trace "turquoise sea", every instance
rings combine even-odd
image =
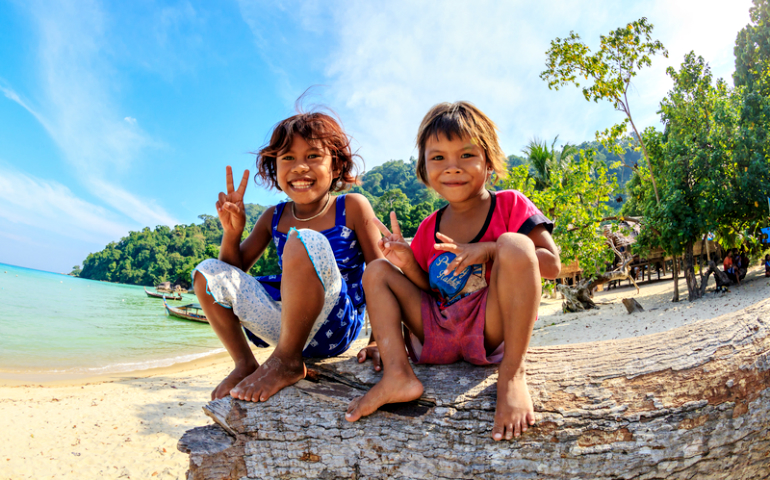
[[[86,376],[140,370],[170,365],[225,351],[209,325],[166,316],[161,299],[148,298],[141,287],[95,281],[8,265],[0,264],[0,374],[69,374]],[[171,306],[198,302],[195,296],[186,294],[182,301],[170,301]]]

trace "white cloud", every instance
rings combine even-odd
[[[102,243],[115,240],[127,234],[130,226],[120,222],[113,213],[102,207],[85,201],[77,197],[69,188],[55,181],[42,179],[0,165],[0,217],[14,223],[28,225],[68,237],[93,243]],[[22,241],[18,236],[6,231],[4,236],[17,241]]]
[[[692,51],[704,58],[711,67],[714,78],[724,78],[731,86],[735,60],[733,50],[738,32],[749,23],[749,10],[752,0],[735,0],[728,2],[718,0],[688,1],[672,2],[664,0],[656,0],[650,9],[650,18],[655,25],[655,33],[669,50],[669,59],[659,58],[654,61],[652,68],[644,71],[638,76],[636,82],[638,93],[633,97],[640,109],[638,117],[643,124],[654,125],[659,122],[658,108],[659,103],[672,86],[671,80],[664,71],[670,66],[678,70],[686,54]]]
[[[640,126],[657,123],[656,109],[671,84],[664,70],[669,65],[679,65],[685,52],[693,49],[713,64],[716,76],[727,76],[732,69],[732,49],[737,31],[748,22],[749,0],[729,2],[709,0],[629,2],[560,0],[533,3],[529,2],[462,1],[420,2],[404,0],[387,2],[321,2],[333,13],[328,20],[316,7],[319,2],[308,2],[308,8],[293,10],[295,24],[307,26],[308,37],[322,24],[329,44],[323,72],[329,87],[330,105],[340,113],[348,130],[362,145],[361,152],[370,167],[392,158],[404,158],[414,153],[414,139],[419,122],[430,106],[441,101],[472,100],[500,126],[502,146],[507,153],[518,153],[530,137],[552,138],[559,133],[561,140],[574,142],[593,139],[594,132],[623,120],[607,103],[587,103],[576,87],[552,92],[539,77],[545,63],[545,53],[551,40],[575,30],[592,48],[598,46],[599,36],[646,15],[655,26],[654,37],[661,39],[671,52],[671,59],[653,58],[653,67],[638,77],[630,99]],[[256,36],[266,22],[256,8],[241,10]],[[273,54],[272,61],[281,64],[281,58],[292,57],[283,50]]]
[[[30,11],[39,31],[40,91],[34,96],[41,99],[35,104],[25,100],[11,87],[0,87],[6,97],[22,106],[38,120],[61,150],[68,163],[76,169],[84,187],[112,208],[141,225],[174,224],[179,223],[152,200],[140,198],[119,186],[120,178],[130,173],[146,149],[161,146],[138,126],[134,117],[118,115],[121,108],[117,99],[121,80],[111,63],[110,46],[105,33],[110,27],[109,20],[96,1],[74,3],[65,2],[38,2],[30,4]]]
[[[89,180],[88,182],[93,193],[98,196],[106,203],[114,209],[135,221],[138,225],[153,227],[159,225],[167,225],[172,226],[179,223],[174,218],[169,215],[152,200],[140,199],[118,186],[106,180],[94,177]]]

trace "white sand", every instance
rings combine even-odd
[[[128,377],[117,379],[93,379],[83,385],[64,385],[0,386],[0,480],[61,478],[82,479],[184,479],[190,458],[176,449],[177,441],[187,429],[212,423],[200,409],[209,401],[211,390],[232,369],[232,363],[225,354],[212,359],[150,372],[138,372],[142,377]],[[266,350],[254,350],[260,361],[266,359]]]
[[[530,346],[537,346],[584,343],[599,340],[619,339],[666,331],[701,320],[740,310],[748,306],[770,297],[770,278],[764,277],[764,268],[754,267],[748,273],[741,286],[732,286],[729,293],[714,293],[714,280],[712,275],[705,297],[692,302],[687,301],[687,288],[683,277],[679,280],[680,302],[672,303],[674,281],[669,280],[643,285],[639,294],[633,286],[595,293],[594,301],[598,304],[602,302],[611,303],[586,312],[563,314],[561,306],[562,300],[542,300],[539,318],[535,325]],[[621,301],[622,298],[634,298],[643,306],[644,312],[629,314]]]
[[[19,385],[18,381],[0,381],[0,480],[58,478],[184,479],[189,457],[176,450],[177,441],[187,429],[212,423],[200,410],[209,400],[211,390],[231,369],[231,361],[225,355],[154,371],[139,372],[134,376],[94,379],[78,382],[71,379],[44,385]],[[669,330],[690,323],[741,309],[770,296],[770,282],[758,268],[749,273],[743,287],[734,287],[726,295],[707,293],[706,298],[691,303],[685,300],[677,304],[670,303],[674,283],[667,281],[643,286],[640,295],[632,287],[598,293],[595,300],[612,303],[595,310],[578,314],[561,314],[561,300],[544,300],[532,341],[532,346],[585,342],[597,340],[624,338]],[[619,300],[624,297],[634,297],[646,309],[644,313],[629,315]],[[271,351],[257,349],[258,360],[262,361]],[[686,299],[686,285],[680,280],[681,296]]]

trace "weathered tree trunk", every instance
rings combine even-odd
[[[709,267],[701,281],[700,288],[701,295],[702,297],[705,293],[710,275],[713,273],[715,277],[717,288],[725,287],[731,284],[731,281],[723,271],[719,270],[714,261],[710,260],[708,263]]]
[[[725,272],[719,270],[713,261],[709,262],[710,269],[715,275],[715,277],[719,278],[720,282],[725,285],[728,285],[732,283],[730,279]]]
[[[770,477],[770,299],[739,312],[640,338],[571,345],[531,348],[527,356],[528,383],[540,422],[516,441],[493,442],[490,435],[494,415],[497,376],[495,367],[476,367],[463,363],[446,366],[415,366],[415,371],[426,387],[420,402],[391,406],[355,423],[345,422],[344,413],[349,400],[362,394],[379,379],[368,364],[357,364],[354,347],[345,356],[309,363],[315,374],[262,403],[235,401],[229,397],[210,403],[206,411],[218,424],[189,430],[180,441],[179,449],[190,454],[188,480],[321,478],[326,479],[454,478],[471,479],[523,478],[552,479],[765,479]]]
[[[673,270],[674,290],[673,295],[672,302],[679,302],[679,267],[678,258],[675,254],[672,258]]]
[[[685,247],[684,260],[684,274],[688,291],[688,300],[691,302],[701,297],[701,293],[695,273],[694,268],[694,245],[692,242],[688,242]]]
[[[556,286],[557,290],[563,295],[564,299],[562,306],[563,312],[576,312],[596,308],[598,308],[591,298],[590,292],[587,287],[587,281],[581,280],[578,284],[572,287],[568,285],[560,284]]]
[[[629,262],[627,261],[615,270],[605,273],[595,278],[582,280],[572,287],[562,284],[556,286],[557,290],[565,297],[562,306],[563,312],[577,312],[591,309],[598,308],[592,298],[592,292],[594,288],[612,281],[619,280],[630,279],[639,293],[639,288],[632,276],[629,275],[627,266]]]

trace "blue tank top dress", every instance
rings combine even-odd
[[[321,328],[303,352],[304,357],[332,357],[343,353],[358,336],[363,325],[366,305],[362,283],[362,278],[365,267],[364,255],[358,243],[355,232],[346,226],[345,195],[338,195],[336,199],[335,226],[320,232],[329,240],[342,280],[342,284],[338,300]],[[276,230],[287,203],[280,203],[275,208],[272,221],[272,233],[279,260],[279,267],[282,267],[282,255],[288,234]],[[280,283],[281,275],[255,277],[274,301],[281,301]],[[267,346],[267,344],[246,329],[247,336],[256,346]]]

